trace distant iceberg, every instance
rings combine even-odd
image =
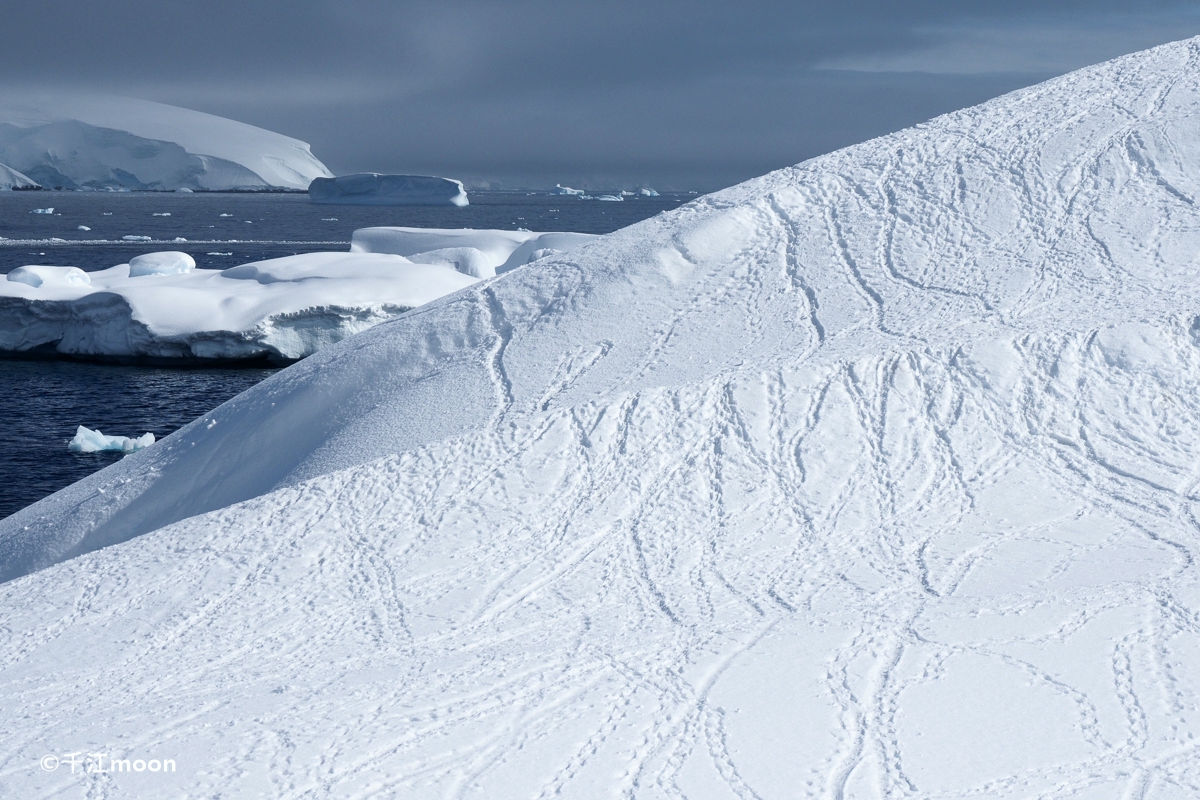
[[[40,185],[25,175],[1,163],[0,164],[0,191],[7,191],[34,190],[43,188]]]
[[[79,425],[75,436],[68,445],[69,451],[77,453],[91,453],[105,451],[134,452],[154,444],[155,440],[154,433],[148,432],[137,438],[118,436],[106,436],[98,430],[92,430],[84,426]]]
[[[317,178],[307,186],[311,202],[327,204],[400,205],[452,205],[462,207],[468,205],[468,198],[462,183],[456,180],[430,176],[360,173],[332,178]]]
[[[658,197],[659,193],[653,189],[648,187],[644,187],[639,190],[639,194],[643,196],[652,197]]]
[[[95,95],[39,95],[0,93],[0,162],[18,171],[28,180],[50,189],[125,190],[224,190],[305,189],[314,178],[331,176],[329,170],[311,154],[308,144],[280,134],[224,118],[172,106],[130,98]],[[5,181],[0,169],[0,187]]]
[[[558,184],[556,186],[556,193],[560,195],[577,196],[586,196],[586,190],[576,189]]]

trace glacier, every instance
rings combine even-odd
[[[569,251],[479,283],[345,340],[281,372],[150,447],[0,522],[6,642],[0,677],[9,743],[0,789],[5,796],[192,796],[774,798],[1180,798],[1200,793],[1200,321],[1200,39],[1191,39],[1110,61],[726,189]],[[174,774],[46,775],[38,759],[67,748],[179,761]]]
[[[27,190],[38,189],[43,188],[27,176],[1,163],[0,164],[0,191]]]
[[[106,190],[227,190],[306,189],[313,179],[333,176],[302,141],[229,119],[154,102],[115,96],[0,92],[0,161],[47,188]]]
[[[312,202],[323,204],[390,205],[450,205],[464,208],[469,202],[463,184],[457,180],[431,176],[409,175],[393,175],[374,173],[359,173],[331,178],[315,178],[307,188]]]

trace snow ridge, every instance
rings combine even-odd
[[[475,285],[314,355],[145,450],[0,523],[0,559],[5,607],[11,642],[0,669],[20,735],[0,787],[15,795],[43,790],[38,743],[54,741],[194,754],[196,764],[156,784],[184,794],[249,793],[269,784],[276,796],[545,797],[1168,797],[1200,792],[1196,707],[1200,700],[1200,524],[1196,510],[1200,456],[1200,210],[1200,40],[1188,40],[1108,62],[717,193],[572,251]],[[140,698],[148,682],[159,698],[152,733]],[[62,782],[61,796],[84,796],[87,784]]]

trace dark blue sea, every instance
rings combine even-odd
[[[323,250],[347,250],[353,229],[380,225],[608,233],[677,206],[695,197],[691,194],[631,197],[620,203],[538,193],[514,192],[472,192],[467,208],[432,206],[390,207],[313,205],[304,194],[170,193],[0,192],[0,274],[27,264],[71,265],[91,272],[125,262],[141,253],[167,249],[189,252],[201,268],[222,269],[251,261]],[[273,368],[153,368],[54,361],[0,360],[3,420],[0,424],[0,519],[121,458],[116,453],[72,454],[66,446],[80,424],[110,435],[136,436],[149,431],[162,438],[273,373]],[[150,237],[151,241],[126,242],[125,236]]]

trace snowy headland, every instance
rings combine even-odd
[[[333,176],[311,152],[308,144],[293,138],[217,116],[153,102],[122,97],[90,95],[37,95],[0,92],[0,162],[48,189],[125,190],[253,190],[282,189],[305,190],[313,179]]]
[[[167,438],[0,522],[0,591],[7,648],[0,672],[7,750],[3,796],[626,797],[1166,798],[1195,796],[1200,779],[1200,346],[1200,204],[1200,39],[1110,61],[736,186],[462,291],[345,340],[279,373]],[[37,764],[49,750],[178,760],[169,775],[46,776]]]

